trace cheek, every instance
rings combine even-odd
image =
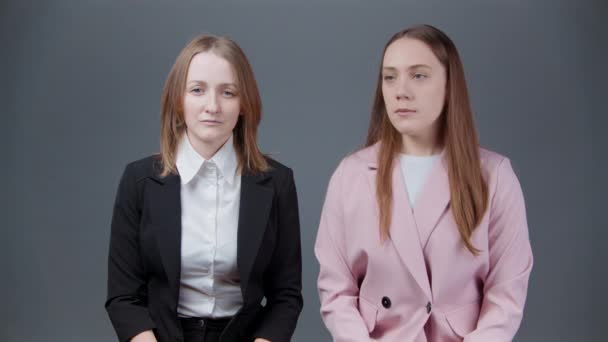
[[[236,122],[238,119],[240,112],[240,102],[237,100],[229,100],[224,103],[223,109],[224,115],[232,121]]]
[[[385,104],[387,107],[391,107],[392,106],[392,102],[394,98],[392,95],[391,89],[389,87],[383,86],[382,89],[382,94]]]
[[[200,107],[197,100],[191,97],[187,96],[186,96],[183,103],[184,118],[185,118],[186,122],[195,118],[198,112],[198,108]]]
[[[425,97],[425,106],[428,110],[432,112],[433,116],[438,116],[442,110],[444,106],[445,100],[445,91],[442,86],[436,86],[426,92]]]
[[[192,109],[187,107],[188,106],[184,106],[183,112],[184,120],[188,125],[196,120],[196,114]]]
[[[235,99],[231,101],[230,100],[229,107],[231,112],[235,112],[238,116],[238,113],[240,113],[241,109],[241,104],[239,99]]]

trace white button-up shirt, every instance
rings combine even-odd
[[[210,160],[206,160],[195,151],[185,133],[177,151],[176,166],[181,178],[181,221],[182,225],[181,248],[181,271],[178,310],[178,315],[184,317],[210,317],[214,318],[232,316],[239,310],[243,303],[236,260],[237,254],[237,235],[241,181],[241,177],[237,173],[237,159],[232,136]]]

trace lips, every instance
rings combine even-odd
[[[396,110],[395,109],[395,113],[412,113],[416,112],[415,110],[406,108],[400,108]]]
[[[411,109],[407,108],[400,108],[396,110],[395,109],[394,113],[400,116],[408,116],[413,114],[416,113],[416,110]]]
[[[202,124],[211,125],[218,125],[222,123],[221,121],[213,120],[202,120],[200,121]]]

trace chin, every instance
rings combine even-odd
[[[228,135],[221,132],[211,132],[207,131],[205,132],[196,132],[195,135],[196,139],[204,143],[213,143],[223,139]]]
[[[403,125],[394,126],[398,132],[402,135],[415,135],[418,130],[416,127],[412,127],[412,125],[405,125],[401,124]]]

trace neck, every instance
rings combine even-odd
[[[427,134],[414,135],[402,134],[402,153],[417,156],[428,156],[437,154],[441,152],[442,147],[439,141],[438,136],[436,132],[430,132]]]
[[[203,141],[192,137],[192,135],[188,134],[188,138],[190,143],[196,152],[206,160],[210,160],[228,140],[230,137],[228,137],[211,141]]]

